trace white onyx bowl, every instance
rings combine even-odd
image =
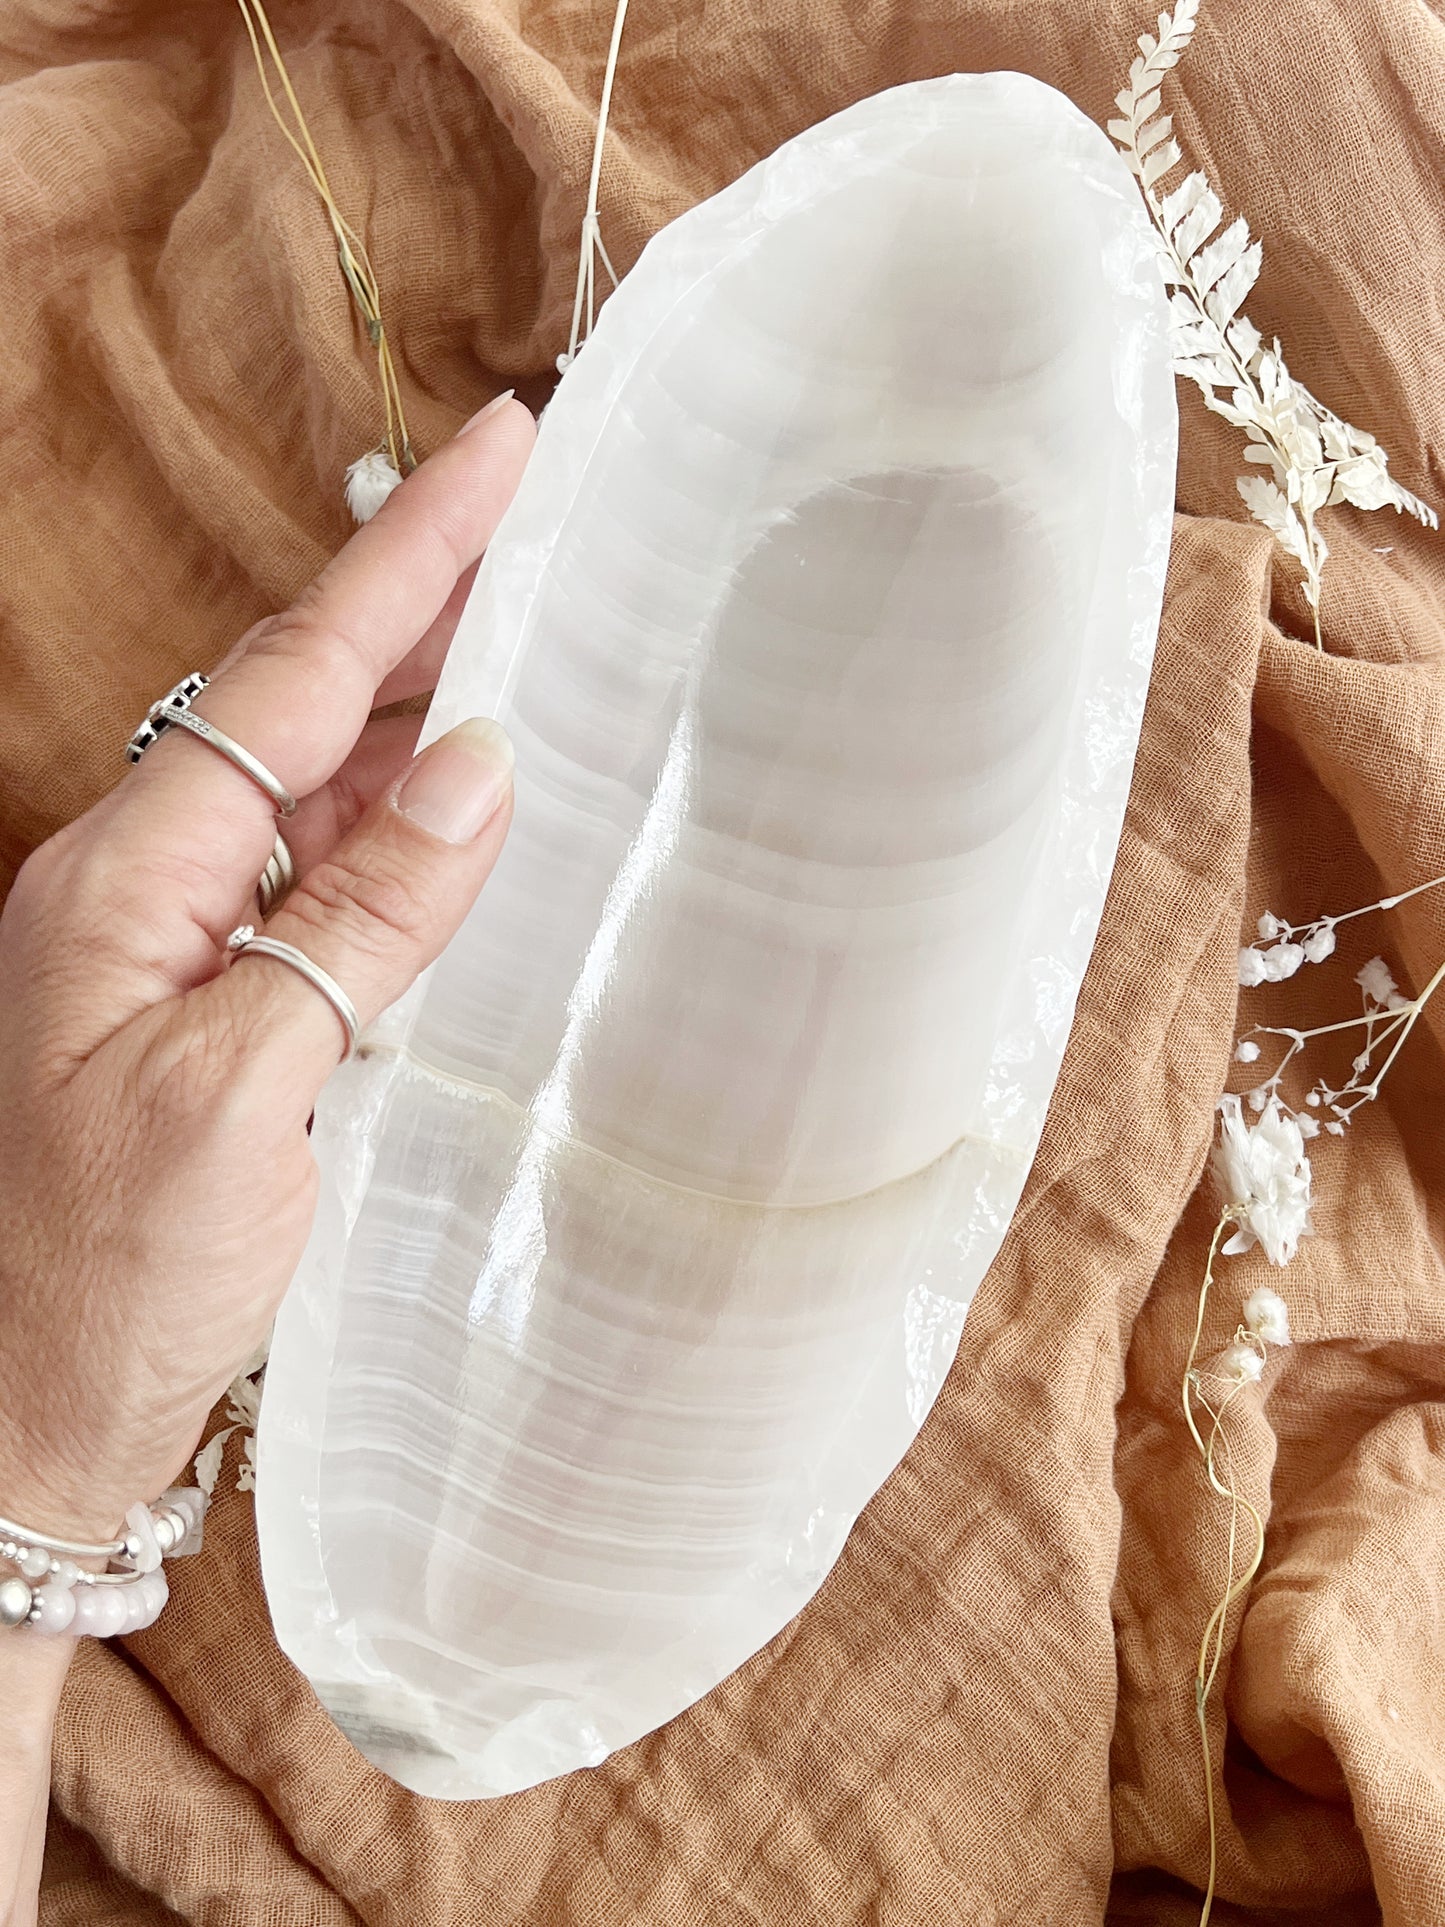
[[[314,1129],[324,1203],[276,1331],[260,1434],[258,1504],[266,1585],[280,1641],[361,1751],[408,1787],[445,1798],[503,1794],[598,1761],[679,1713],[769,1640],[819,1588],[859,1511],[907,1449],[948,1371],[969,1300],[1004,1236],[1039,1139],[1115,856],[1158,624],[1174,491],[1175,413],[1164,294],[1137,190],[1103,135],[1058,93],[1016,74],[927,80],[868,99],[798,138],[652,240],[547,409],[529,470],[476,581],[427,724],[429,738],[472,714],[498,715],[517,745],[515,825],[493,881],[447,953],[327,1088]]]

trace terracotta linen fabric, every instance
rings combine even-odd
[[[1199,1184],[1236,1025],[1233,957],[1243,917],[1343,911],[1445,871],[1445,542],[1392,515],[1329,511],[1324,656],[1313,649],[1293,570],[1238,504],[1239,439],[1183,390],[1179,518],[1154,682],[1112,891],[1041,1152],[1016,1223],[971,1312],[954,1373],[914,1448],[863,1516],[820,1596],[770,1646],[686,1715],[600,1768],[497,1803],[429,1804],[393,1786],[354,1754],[274,1647],[258,1579],[251,1503],[225,1474],[203,1556],[175,1569],[173,1604],[155,1629],[122,1644],[82,1644],[61,1712],[42,1920],[52,1926],[342,1927],[862,1927],[1194,1921],[1207,1861],[1192,1676],[1200,1630],[1221,1588],[1225,1524],[1184,1435],[1177,1390],[1215,1206]],[[346,536],[340,472],[378,433],[376,390],[319,209],[264,109],[234,0],[12,0],[0,13],[0,770],[4,869],[120,777],[119,744],[147,701],[297,589]],[[1230,1450],[1243,1489],[1269,1518],[1265,1569],[1232,1618],[1211,1720],[1221,1837],[1219,1922],[1433,1927],[1445,1918],[1445,1316],[1442,1001],[1425,1012],[1374,1108],[1315,1152],[1318,1230],[1281,1274],[1297,1341],[1237,1405]],[[273,18],[334,184],[377,263],[416,444],[429,450],[500,386],[540,403],[565,334],[609,6],[539,0],[275,0]],[[1408,485],[1445,503],[1445,26],[1423,0],[1207,0],[1199,37],[1168,88],[1179,138],[1266,242],[1266,271],[1250,311],[1324,400],[1380,437]],[[1021,68],[1057,85],[1102,122],[1151,7],[1109,0],[632,1],[604,182],[604,235],[622,265],[655,228],[806,125],[882,86],[953,69]],[[1245,1022],[1327,1023],[1358,1010],[1352,972],[1377,950],[1415,988],[1445,959],[1445,891],[1343,927],[1336,960],[1244,997]],[[1266,1266],[1259,1254],[1223,1261],[1206,1344],[1221,1346]]]

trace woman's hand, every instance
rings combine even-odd
[[[0,929],[0,1513],[52,1535],[108,1540],[132,1502],[152,1499],[186,1467],[212,1404],[266,1332],[307,1237],[317,1189],[306,1127],[316,1096],[343,1051],[342,1025],[326,999],[287,965],[259,956],[224,964],[227,933],[255,916],[254,891],[278,823],[262,789],[203,743],[172,727],[103,801],[34,854],[15,884]],[[523,406],[508,402],[475,421],[411,477],[288,612],[259,623],[226,659],[194,708],[259,758],[302,801],[283,827],[302,877],[267,927],[336,978],[366,1023],[404,991],[459,926],[496,859],[510,818],[510,750],[494,725],[464,725],[412,762],[416,719],[367,721],[371,710],[432,687],[479,557],[518,481],[534,432]]]

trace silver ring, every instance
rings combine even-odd
[[[167,728],[180,727],[218,752],[259,786],[283,818],[293,815],[297,806],[295,797],[258,758],[210,722],[194,714],[191,704],[209,685],[210,679],[199,672],[190,673],[152,707],[125,747],[129,762],[136,764]]]
[[[298,878],[293,856],[279,829],[275,835],[273,851],[258,882],[257,889],[258,910],[262,920],[266,919],[293,889]]]
[[[355,1007],[341,986],[325,971],[295,946],[270,937],[258,935],[252,925],[244,924],[231,933],[226,946],[234,961],[247,953],[267,956],[290,966],[327,999],[341,1023],[346,1036],[346,1046],[341,1061],[345,1062],[351,1057],[357,1041],[359,1022]]]

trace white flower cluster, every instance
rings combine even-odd
[[[1292,1342],[1286,1305],[1282,1297],[1269,1285],[1260,1285],[1244,1301],[1243,1316],[1245,1326],[1267,1344],[1286,1346]]]
[[[1363,992],[1364,1012],[1360,1022],[1364,1032],[1364,1044],[1352,1061],[1350,1078],[1337,1089],[1321,1078],[1308,1093],[1305,1102],[1311,1110],[1331,1113],[1323,1126],[1326,1132],[1340,1137],[1357,1109],[1377,1097],[1380,1081],[1422,1006],[1402,996],[1384,959],[1375,956],[1355,976]],[[1389,1054],[1377,1065],[1377,1052],[1389,1044]]]
[[[1326,917],[1297,929],[1265,911],[1257,923],[1259,941],[1240,950],[1238,962],[1238,981],[1242,987],[1253,987],[1265,982],[1279,982],[1291,977],[1306,963],[1321,963],[1336,949],[1335,919]]]
[[[1233,1342],[1221,1353],[1215,1375],[1240,1384],[1257,1382],[1262,1378],[1269,1346],[1284,1347],[1292,1343],[1287,1308],[1282,1297],[1269,1286],[1259,1286],[1244,1300],[1242,1319]]]
[[[1406,1001],[1400,993],[1392,975],[1382,958],[1374,957],[1356,974],[1356,981],[1364,991],[1367,1007],[1396,1011],[1404,1008]]]
[[[1246,1121],[1239,1097],[1227,1093],[1220,1101],[1221,1131],[1213,1156],[1214,1175],[1223,1203],[1236,1228],[1222,1248],[1225,1255],[1236,1255],[1260,1246],[1271,1263],[1282,1267],[1293,1258],[1300,1238],[1311,1230],[1311,1169],[1299,1123],[1272,1095],[1253,1124]]]
[[[1260,1036],[1282,1037],[1288,1045],[1275,1072],[1242,1098],[1228,1093],[1220,1100],[1221,1130],[1211,1163],[1223,1206],[1217,1238],[1231,1231],[1219,1250],[1233,1256],[1259,1247],[1274,1266],[1288,1264],[1313,1226],[1311,1215],[1312,1170],[1305,1145],[1323,1131],[1341,1137],[1354,1112],[1377,1096],[1383,1078],[1434,990],[1445,982],[1444,964],[1416,999],[1405,998],[1383,958],[1375,956],[1356,973],[1364,1004],[1362,1016],[1310,1030],[1286,1026],[1259,1026],[1236,1043],[1235,1061],[1251,1065],[1261,1057]],[[1258,941],[1240,950],[1238,978],[1244,988],[1290,978],[1306,963],[1321,963],[1336,951],[1336,926],[1445,884],[1444,875],[1371,905],[1295,927],[1267,911],[1258,919]],[[1215,1372],[1236,1388],[1261,1378],[1268,1346],[1290,1344],[1289,1320],[1283,1300],[1270,1287],[1260,1286],[1245,1299],[1242,1321]],[[1358,1028],[1365,1033],[1348,1081],[1337,1089],[1321,1078],[1296,1112],[1281,1095],[1285,1071],[1312,1038]]]
[[[1321,1130],[1339,1137],[1358,1108],[1376,1098],[1382,1077],[1422,1009],[1424,998],[1411,1000],[1402,995],[1384,959],[1375,956],[1355,976],[1364,996],[1361,1018],[1308,1031],[1288,1026],[1260,1026],[1236,1044],[1235,1061],[1253,1064],[1262,1054],[1256,1037],[1275,1036],[1285,1039],[1288,1047],[1272,1075],[1245,1095],[1245,1103],[1258,1116],[1274,1104],[1292,1121],[1305,1141],[1317,1137]],[[1291,1111],[1280,1095],[1285,1072],[1313,1037],[1354,1028],[1364,1030],[1363,1045],[1352,1061],[1350,1078],[1337,1089],[1322,1077],[1310,1089],[1300,1110]],[[1327,929],[1333,946],[1333,925],[1342,919],[1322,919],[1310,929]],[[1241,982],[1267,981],[1245,971],[1241,963]],[[1256,947],[1241,951],[1241,959],[1261,956]],[[1260,924],[1276,924],[1277,920],[1265,917]]]

